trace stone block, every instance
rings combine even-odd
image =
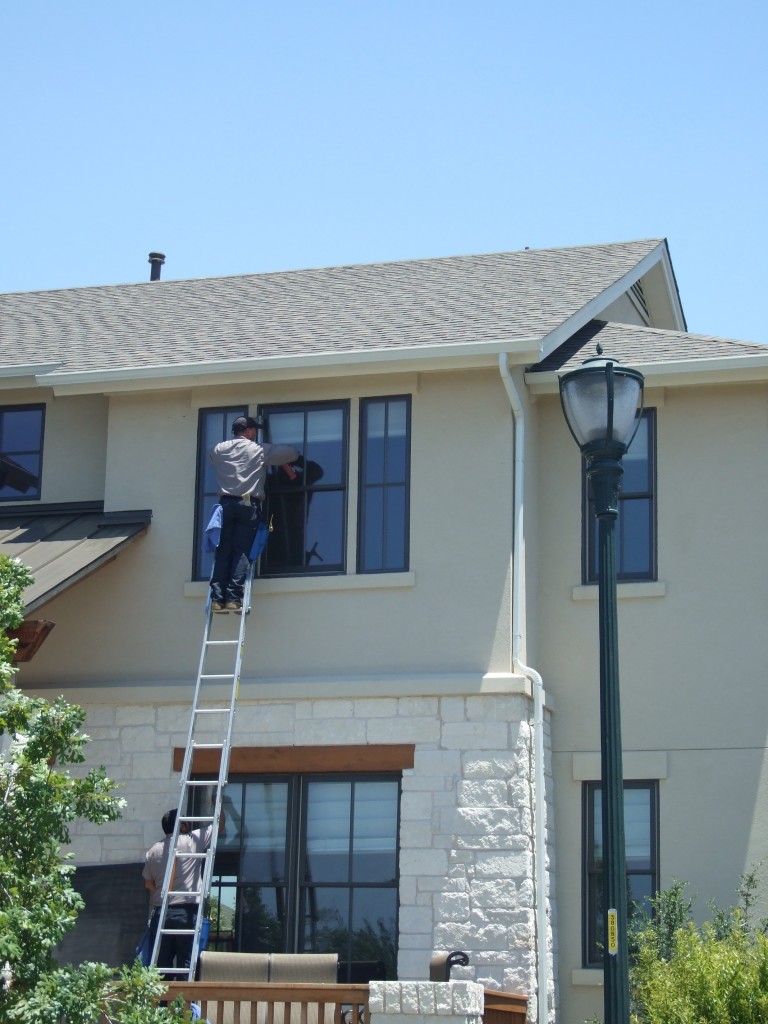
[[[506,722],[467,722],[463,723],[446,723],[443,728],[442,735],[442,744],[444,748],[464,751],[468,750],[485,749],[497,750],[505,747],[507,738],[508,728]]]
[[[530,843],[526,840],[525,849],[515,850],[507,850],[489,853],[480,852],[476,855],[475,862],[476,876],[484,878],[498,878],[502,879],[527,877],[531,869]]]
[[[482,756],[472,753],[464,754],[462,758],[463,764],[463,777],[468,778],[478,777],[487,778],[499,778],[507,780],[518,776],[518,766],[517,759],[506,750],[502,750]]]
[[[418,984],[418,997],[419,1013],[426,1015],[434,1015],[436,1011],[435,990],[435,983],[431,982],[422,982]]]
[[[440,699],[440,716],[443,722],[460,722],[466,720],[466,712],[465,699],[462,697],[445,697]]]
[[[432,927],[432,910],[431,906],[411,906],[409,907],[401,906],[399,917],[399,926],[400,932],[413,933],[417,932],[428,933]]]
[[[400,812],[401,822],[408,822],[413,821],[418,822],[431,821],[433,804],[431,793],[402,792]]]
[[[398,702],[398,714],[401,716],[422,716],[433,719],[438,719],[438,699],[430,697],[419,697],[415,698],[401,698]]]
[[[414,759],[414,770],[420,776],[459,777],[462,771],[460,751],[448,751],[429,749],[416,748]]]
[[[115,708],[115,723],[119,726],[144,725],[148,725],[156,727],[157,709],[144,705],[129,705]]]
[[[121,744],[124,751],[129,752],[154,752],[157,748],[157,731],[153,727],[145,725],[138,726],[127,726],[122,729],[121,736]]]
[[[401,1005],[401,1012],[404,1014],[417,1014],[419,1011],[419,1001],[418,996],[419,986],[419,982],[402,982],[400,987]]]
[[[116,707],[112,705],[104,705],[95,704],[85,706],[86,714],[86,718],[84,726],[86,732],[107,726],[111,726],[115,724],[115,719]]]
[[[423,876],[445,876],[448,869],[448,857],[446,851],[441,850],[415,849],[417,850],[402,849],[400,859],[400,876],[414,875]]]
[[[512,881],[505,879],[495,879],[483,882],[475,880],[472,889],[472,895],[473,903],[476,907],[504,911],[518,909],[516,887]]]
[[[460,781],[457,788],[458,802],[460,806],[475,807],[495,807],[508,806],[508,786],[505,780],[492,778],[483,780],[477,779]]]
[[[455,1013],[460,1014],[482,1015],[484,1007],[483,992],[482,986],[475,982],[469,981],[457,981],[451,983],[453,1008]]]
[[[374,699],[363,699],[355,701],[353,713],[355,717],[368,719],[377,718],[394,718],[397,714],[397,698],[376,698]]]
[[[328,700],[326,701],[315,701],[312,705],[312,717],[316,719],[340,719],[347,720],[351,718],[353,714],[353,702],[349,700]]]
[[[437,919],[441,921],[454,921],[463,922],[469,919],[470,901],[468,893],[442,893],[435,898],[435,914]]]

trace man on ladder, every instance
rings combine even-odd
[[[242,416],[235,419],[232,426],[233,439],[221,442],[212,448],[209,455],[216,474],[221,510],[221,524],[210,587],[211,607],[217,613],[242,610],[244,586],[249,564],[249,555],[260,519],[261,507],[265,497],[264,486],[267,465],[280,465],[295,462],[299,456],[298,450],[290,445],[275,445],[257,441],[258,420]]]
[[[178,858],[172,873],[170,886],[175,892],[169,896],[165,925],[169,932],[162,936],[157,963],[160,970],[165,967],[190,969],[194,928],[198,907],[202,864],[199,858]],[[150,926],[150,944],[154,945],[162,903],[162,888],[171,851],[174,830],[178,809],[173,809],[164,814],[161,822],[165,838],[152,846],[147,853],[142,875],[147,889],[152,895],[152,916]],[[213,825],[200,829],[191,829],[189,822],[181,821],[176,849],[182,853],[201,854],[210,847],[213,830]],[[219,832],[223,831],[225,818],[222,809],[219,825]],[[167,980],[177,980],[178,973],[167,974]]]

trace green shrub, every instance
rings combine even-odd
[[[756,870],[752,869],[743,878],[739,891],[740,905],[723,911],[710,902],[712,920],[698,927],[691,919],[691,901],[684,897],[685,885],[678,882],[654,899],[651,914],[639,914],[631,943],[633,962],[630,972],[631,1016],[633,1024],[765,1024],[768,1020],[768,940],[763,923],[753,925],[750,914],[756,898]]]

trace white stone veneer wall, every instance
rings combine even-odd
[[[476,983],[456,981],[447,983],[413,982],[370,982],[369,1007],[372,1024],[392,1024],[392,1017],[408,1016],[410,1024],[426,1024],[436,1016],[440,1016],[440,1024],[481,1024],[484,1005],[482,986]]]
[[[239,703],[234,736],[235,746],[415,743],[414,768],[403,772],[400,845],[399,979],[427,979],[432,952],[460,949],[469,954],[470,966],[454,969],[453,978],[530,995],[530,1011],[535,1018],[536,969],[535,898],[533,875],[533,749],[530,720],[531,702],[523,694],[470,696],[266,701]],[[185,746],[189,717],[189,705],[97,705],[87,706],[88,764],[104,764],[128,803],[122,820],[99,827],[81,823],[72,834],[77,864],[140,862],[146,850],[161,835],[159,820],[164,811],[178,802],[178,776],[170,770],[172,747]],[[544,766],[550,786],[550,764]],[[545,940],[551,950],[551,928]]]

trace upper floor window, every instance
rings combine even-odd
[[[210,518],[212,509],[219,499],[214,468],[208,457],[208,453],[215,444],[232,437],[232,424],[235,418],[248,414],[247,407],[241,406],[201,409],[199,415],[197,469],[195,509],[195,541],[193,565],[193,578],[200,579],[210,578],[213,562],[213,553],[206,550],[205,531]]]
[[[0,501],[40,499],[41,494],[41,479],[45,409],[45,405],[22,405],[16,406],[0,407]]]
[[[624,781],[625,844],[628,917],[632,914],[635,905],[648,909],[649,900],[657,893],[659,881],[658,825],[658,781]],[[600,782],[584,783],[584,833],[585,897],[583,905],[584,943],[584,966],[599,967],[603,964],[604,933],[602,823],[602,791]]]
[[[273,530],[258,569],[262,576],[303,575],[347,572],[348,531],[352,531],[358,573],[405,572],[409,567],[410,396],[386,396],[359,400],[360,430],[356,436],[350,432],[350,401],[339,401],[266,405],[260,408],[264,441],[295,446],[302,455],[295,466],[267,468],[265,513]],[[194,579],[210,577],[213,555],[206,551],[205,530],[217,498],[216,478],[207,455],[212,446],[230,436],[233,419],[250,411],[244,406],[201,409],[199,424],[195,526]],[[356,518],[350,506],[349,478],[350,456],[360,468]],[[350,454],[351,435],[358,447]]]
[[[273,530],[261,563],[261,572],[268,574],[343,572],[345,568],[346,530],[348,402],[295,405],[267,406],[262,408],[265,440],[275,444],[289,444],[298,448],[301,458],[296,468],[270,467],[267,473],[267,511]]]
[[[637,432],[623,460],[624,473],[622,479],[616,527],[616,574],[619,581],[655,580],[657,575],[656,550],[656,419],[655,410],[649,409],[643,412]],[[591,583],[598,582],[598,525],[594,515],[594,502],[589,494],[585,476],[584,488],[586,503],[584,520],[586,540],[584,547],[584,582]]]

